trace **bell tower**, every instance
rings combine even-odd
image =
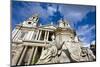
[[[56,38],[55,39],[57,43],[57,48],[60,49],[62,45],[66,40],[66,42],[73,41],[74,41],[75,35],[76,37],[76,32],[70,27],[69,23],[61,18],[58,22],[59,22],[58,26],[55,31],[55,36]]]
[[[34,15],[27,20],[23,22],[23,26],[32,27],[37,27],[39,19],[38,15]]]
[[[61,18],[58,22],[59,22],[59,27],[62,28],[70,28],[69,22],[64,20],[64,19]]]

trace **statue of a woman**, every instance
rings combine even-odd
[[[58,63],[59,61],[57,58],[57,53],[58,51],[56,46],[54,45],[56,44],[55,40],[55,36],[53,35],[52,35],[51,39],[52,37],[52,42],[48,45],[47,46],[45,50],[44,49],[40,57],[40,58],[37,63],[38,64],[43,64],[54,63]]]

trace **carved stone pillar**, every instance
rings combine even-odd
[[[34,31],[31,31],[30,35],[29,40],[32,40],[32,37],[34,33]]]
[[[22,48],[21,46],[20,51],[17,51],[12,59],[12,66],[17,64],[19,57],[20,59],[20,54],[21,54],[23,49],[25,48],[23,46]]]
[[[38,47],[36,47],[32,58],[32,64],[34,64],[35,59],[37,52]]]
[[[41,35],[42,31],[42,29],[39,34],[38,40],[40,40]]]
[[[26,37],[25,36],[25,40],[30,40],[30,38],[32,31],[29,31]]]
[[[29,65],[31,62],[34,51],[34,47],[32,47],[31,53],[29,58],[28,61],[27,65]]]
[[[21,30],[19,30],[17,34],[14,36],[13,41],[17,41],[21,34]]]
[[[49,32],[48,30],[47,37],[47,42],[49,37]]]
[[[37,32],[35,40],[37,40],[39,32],[39,29],[38,32]]]
[[[15,36],[18,31],[19,30],[15,28],[12,32],[12,40],[14,36]]]
[[[23,52],[17,65],[20,65],[21,64],[25,54],[27,49],[27,47],[26,45]]]
[[[46,37],[47,34],[47,31],[45,31],[44,41],[45,40],[46,40],[47,35]]]

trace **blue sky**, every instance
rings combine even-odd
[[[85,6],[79,5],[64,4],[44,3],[33,2],[17,1],[12,1],[12,13],[11,11],[12,17],[12,28],[14,29],[16,24],[22,23],[23,21],[27,19],[31,16],[35,14],[39,14],[40,19],[39,22],[40,23],[44,25],[46,24],[50,24],[52,22],[56,25],[58,20],[61,18],[63,18],[71,23],[68,24],[70,24],[72,28],[76,30],[77,35],[82,42],[84,42],[85,46],[89,46],[89,42],[90,44],[93,40],[94,42],[96,38],[96,32],[95,34],[96,28],[96,8],[95,6],[83,5]]]

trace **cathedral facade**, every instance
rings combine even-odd
[[[83,47],[82,43],[81,43],[76,34],[75,30],[72,29],[68,22],[62,19],[61,18],[58,22],[58,25],[53,25],[53,23],[45,25],[43,25],[39,24],[39,17],[36,15],[34,15],[22,23],[15,26],[17,27],[12,31],[12,37],[11,42],[12,46],[11,53],[12,66],[21,65],[28,65],[41,64],[56,63],[73,62],[89,61],[93,61],[95,58],[95,57],[90,49]]]

